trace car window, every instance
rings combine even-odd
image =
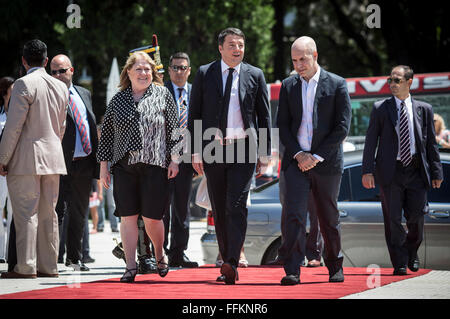
[[[349,174],[351,189],[351,193],[352,201],[380,201],[379,190],[378,185],[373,189],[367,189],[363,187],[362,182],[362,168],[360,164],[349,169]]]
[[[338,201],[350,201],[351,199],[350,185],[349,170],[350,169],[346,168],[343,173],[341,181],[340,190],[338,198]]]
[[[450,202],[450,163],[446,162],[442,163],[443,168],[443,172],[444,180],[441,185],[442,186],[438,189],[431,189],[428,193],[428,198],[429,202]]]

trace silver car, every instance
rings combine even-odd
[[[378,187],[370,190],[363,188],[361,180],[362,150],[344,153],[344,169],[338,202],[341,224],[341,236],[345,267],[365,267],[373,264],[383,267],[392,268],[385,240],[383,218]],[[281,232],[280,228],[281,210],[279,195],[278,178],[253,188],[250,193],[251,204],[248,208],[248,225],[244,246],[246,257],[251,265],[263,265],[274,259],[281,244]],[[450,270],[450,152],[440,152],[444,175],[444,181],[439,189],[434,189],[429,192],[429,212],[425,217],[424,239],[418,252],[422,267],[438,270]],[[202,249],[205,263],[214,265],[218,252],[218,248],[211,214],[209,213],[207,232],[201,238]]]

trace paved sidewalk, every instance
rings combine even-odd
[[[117,233],[112,233],[108,223],[105,226],[105,232],[90,235],[91,256],[97,261],[91,264],[86,264],[92,269],[88,272],[76,272],[62,264],[58,264],[60,274],[59,278],[15,279],[0,279],[0,295],[4,294],[69,285],[76,287],[77,283],[94,281],[112,278],[118,278],[122,276],[125,266],[124,262],[113,256],[111,252],[116,245],[113,238],[117,238],[120,242],[120,235]],[[405,280],[344,297],[343,299],[450,299],[450,271],[432,271],[426,275]],[[187,253],[188,257],[192,260],[197,261],[200,266],[204,264],[200,241],[201,236],[206,230],[206,221],[192,221],[189,245]],[[4,264],[0,264],[0,271],[6,271],[8,265]]]

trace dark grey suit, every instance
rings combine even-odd
[[[222,163],[215,162],[211,163],[204,162],[204,170],[207,177],[208,189],[214,214],[216,231],[220,252],[225,263],[238,267],[239,254],[245,239],[247,223],[247,211],[246,204],[252,176],[255,169],[255,162],[249,159],[256,159],[256,153],[249,150],[248,143],[258,143],[265,153],[270,155],[271,144],[270,133],[264,144],[259,140],[258,128],[270,130],[271,126],[267,86],[262,70],[243,62],[241,66],[239,77],[239,103],[245,130],[251,128],[255,130],[250,133],[246,143],[246,155],[244,163],[236,163],[236,153],[232,161],[226,161]],[[192,146],[196,137],[195,133],[203,135],[206,129],[219,128],[225,110],[221,64],[219,60],[206,65],[201,66],[196,75],[192,89],[189,111],[188,127],[192,138]],[[202,120],[202,132],[194,132],[194,120]],[[209,140],[203,140],[198,149],[193,152],[200,152],[213,140],[214,136]],[[224,154],[238,143],[223,147]]]
[[[432,106],[426,103],[411,98],[412,104],[416,157],[408,167],[404,167],[397,159],[399,144],[396,126],[398,119],[398,112],[395,97],[374,103],[366,136],[363,158],[362,174],[373,173],[376,181],[380,185],[381,197],[385,226],[385,236],[392,263],[394,268],[406,267],[408,261],[416,257],[418,249],[423,239],[424,215],[428,211],[427,198],[427,191],[431,186],[431,180],[443,180],[443,172],[435,137]],[[401,224],[403,210],[407,221],[408,235]]]
[[[169,224],[171,229],[170,248],[168,251],[169,258],[169,262],[177,262],[182,263],[184,251],[188,248],[189,235],[190,213],[189,202],[192,185],[192,179],[194,175],[194,170],[191,163],[183,162],[179,164],[179,171],[176,177],[169,181],[170,205],[164,215],[165,233],[165,239],[164,246],[167,251]],[[175,101],[177,100],[173,85],[171,81],[167,81],[165,85],[169,90]],[[190,95],[192,86],[189,82],[187,85],[188,107],[189,108]]]
[[[325,245],[324,259],[331,276],[342,268],[343,257],[341,253],[339,215],[337,208],[337,200],[343,168],[343,154],[342,143],[349,131],[351,115],[351,107],[345,79],[321,69],[315,97],[312,117],[313,131],[310,153],[320,155],[325,160],[306,172],[301,172],[294,157],[302,149],[298,141],[297,136],[303,116],[302,83],[299,75],[293,75],[282,82],[280,93],[277,123],[281,141],[285,148],[282,163],[282,170],[280,176],[280,199],[282,206],[282,243],[278,255],[283,262],[286,275],[300,275],[300,266],[305,256],[306,228],[307,209],[309,196],[313,196],[314,203]]]
[[[93,112],[90,92],[86,89],[82,87],[73,85],[80,96],[85,106],[90,130],[91,153],[86,158],[74,161],[74,155],[77,129],[72,111],[68,109],[66,121],[66,129],[62,143],[67,171],[67,175],[61,175],[59,196],[56,211],[58,215],[60,230],[60,253],[59,260],[63,259],[61,255],[64,251],[64,244],[67,244],[67,258],[74,262],[82,259],[82,243],[83,233],[85,226],[85,221],[88,215],[90,190],[91,192],[92,179],[98,179],[99,175],[100,167],[96,160],[96,156],[98,145],[98,136],[95,116]],[[65,240],[66,235],[64,231],[64,227],[67,231],[67,240]],[[62,220],[66,219],[65,228]]]

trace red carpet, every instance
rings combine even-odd
[[[364,268],[344,268],[345,282],[341,283],[328,283],[328,272],[325,267],[313,268],[302,268],[301,279],[302,284],[295,286],[281,286],[280,281],[284,274],[283,268],[277,267],[259,267],[239,268],[240,279],[235,286],[229,286],[215,281],[220,269],[208,266],[196,269],[183,269],[170,272],[165,278],[161,278],[156,274],[138,275],[134,284],[119,283],[119,278],[79,284],[79,288],[66,286],[9,294],[0,295],[0,299],[334,299],[367,290],[379,283],[380,286],[426,274],[431,270],[426,269],[413,273],[409,272],[408,276],[392,276],[393,269],[379,269],[379,276],[375,277]]]

